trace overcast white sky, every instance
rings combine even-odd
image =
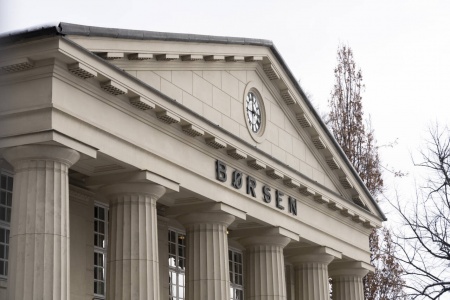
[[[298,0],[294,1],[238,0],[219,1],[207,0],[176,1],[128,0],[83,0],[71,1],[39,0],[0,0],[0,33],[46,24],[56,24],[62,21],[87,25],[156,31],[236,36],[268,39],[272,40],[307,93],[311,94],[312,102],[323,111],[327,111],[327,101],[333,85],[333,69],[336,64],[336,51],[339,43],[347,43],[352,47],[356,61],[362,70],[366,87],[363,97],[363,103],[366,116],[370,114],[379,146],[397,140],[399,144],[392,149],[382,149],[382,159],[385,165],[410,172],[409,178],[398,181],[404,198],[413,194],[409,182],[413,180],[410,153],[415,153],[421,146],[421,137],[425,136],[428,125],[436,121],[450,125],[450,19],[450,1],[386,0],[369,1],[363,0]],[[393,188],[392,180],[387,176],[387,188]]]

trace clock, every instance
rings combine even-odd
[[[266,114],[264,102],[264,98],[260,92],[261,88],[261,84],[256,84],[253,82],[249,82],[246,87],[242,95],[243,101],[242,100],[243,106],[244,117],[247,129],[250,136],[256,143],[261,143],[265,141],[266,123]]]
[[[246,112],[247,116],[248,124],[249,127],[252,132],[257,134],[261,129],[262,125],[262,114],[260,101],[258,97],[254,92],[250,91],[247,95],[246,100]]]

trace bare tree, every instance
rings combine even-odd
[[[361,70],[357,68],[353,58],[353,53],[350,47],[341,44],[338,49],[337,56],[338,64],[334,71],[335,75],[335,84],[331,94],[329,120],[329,125],[336,139],[372,195],[375,199],[383,192],[383,184],[381,166],[373,130],[369,121],[364,121],[362,101],[362,93],[365,87]],[[388,229],[382,229],[381,234],[375,229],[370,236],[371,262],[375,267],[375,272],[366,276],[364,280],[365,296],[367,300],[383,300],[398,299],[403,295],[402,290],[403,281],[401,277],[402,270],[394,255],[395,249]]]
[[[415,199],[403,206],[397,201],[394,205],[402,219],[403,225],[400,232],[396,234],[399,239],[396,241],[397,247],[400,251],[398,257],[403,262],[408,295],[413,299],[439,299],[444,296],[450,297],[450,198],[450,131],[447,125],[443,130],[436,125],[429,129],[429,138],[426,142],[426,148],[420,152],[420,161],[413,163],[425,172],[426,178],[424,185],[416,189]]]

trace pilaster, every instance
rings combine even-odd
[[[149,183],[121,183],[104,187],[100,190],[110,201],[110,238],[108,248],[107,299],[112,300],[120,300],[124,299],[135,300],[160,299],[158,244],[158,235],[156,205],[156,200],[165,193],[166,189],[160,185]]]
[[[177,219],[186,227],[187,258],[186,277],[186,300],[230,300],[230,294],[229,272],[228,259],[228,250],[227,227],[235,220],[235,216],[222,212],[203,212],[199,213],[192,213],[181,216]]]
[[[47,145],[28,145],[15,147],[6,150],[3,155],[14,167],[14,180],[11,224],[8,287],[8,299],[23,300],[39,300],[43,299],[54,300],[70,300],[70,236],[68,170],[80,157],[79,153],[69,148]]]

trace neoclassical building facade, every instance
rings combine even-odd
[[[0,299],[90,300],[95,299],[234,300],[318,300],[329,299],[330,289],[328,278],[332,278],[332,296],[334,300],[363,300],[362,279],[371,270],[368,234],[380,225],[385,217],[301,89],[276,47],[268,40],[166,33],[95,27],[63,23],[57,26],[0,36]]]

